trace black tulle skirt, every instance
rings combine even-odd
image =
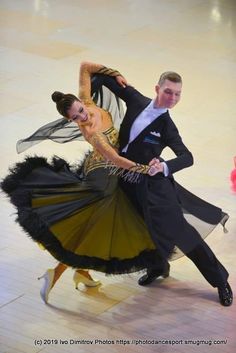
[[[134,272],[150,267],[158,267],[160,256],[159,249],[155,247],[142,217],[119,186],[117,177],[109,174],[108,170],[104,168],[98,168],[92,171],[85,176],[80,166],[71,166],[63,159],[54,157],[50,163],[43,157],[26,157],[23,162],[17,163],[1,183],[2,190],[9,196],[11,201],[17,208],[17,221],[28,235],[51,254],[57,260],[69,266],[76,268],[93,269],[108,274],[118,274]],[[199,198],[175,182],[175,189],[185,218],[200,234],[203,239],[220,223],[224,225],[229,216],[220,209]],[[175,248],[171,258],[173,260],[183,255],[179,249]]]
[[[92,269],[109,274],[118,274],[134,272],[156,264],[158,260],[158,253],[150,237],[144,222],[118,185],[117,177],[109,175],[108,169],[98,168],[89,173],[85,178],[79,166],[71,168],[63,159],[54,158],[50,164],[44,157],[27,157],[24,162],[17,163],[10,171],[9,175],[2,181],[1,186],[17,209],[17,221],[28,235],[59,261],[69,266],[77,268]]]

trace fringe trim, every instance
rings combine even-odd
[[[109,169],[109,175],[113,175],[121,178],[130,183],[140,183],[143,177],[143,174],[139,172],[130,170],[127,170],[123,168],[118,167],[112,163],[108,161],[107,162],[105,166],[105,169]]]

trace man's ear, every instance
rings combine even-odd
[[[159,92],[160,86],[157,84],[155,87],[155,91],[157,95]]]

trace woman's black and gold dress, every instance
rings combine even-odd
[[[143,220],[118,185],[118,177],[111,174],[111,170],[107,166],[107,162],[99,152],[94,149],[92,152],[88,153],[81,166],[69,166],[66,161],[55,156],[50,163],[43,157],[28,157],[22,162],[18,163],[12,168],[10,174],[1,182],[1,188],[10,196],[11,202],[17,207],[17,221],[30,236],[34,240],[48,250],[54,258],[67,265],[78,268],[92,269],[109,274],[116,274],[134,272],[155,264],[157,260],[156,250]],[[118,131],[112,127],[102,133],[111,147],[117,148]],[[103,110],[104,115],[109,113]]]

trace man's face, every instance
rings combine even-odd
[[[170,81],[167,78],[161,86],[157,85],[155,88],[157,95],[156,102],[158,106],[158,107],[171,109],[172,108],[178,103],[181,97],[182,83],[177,83]]]

